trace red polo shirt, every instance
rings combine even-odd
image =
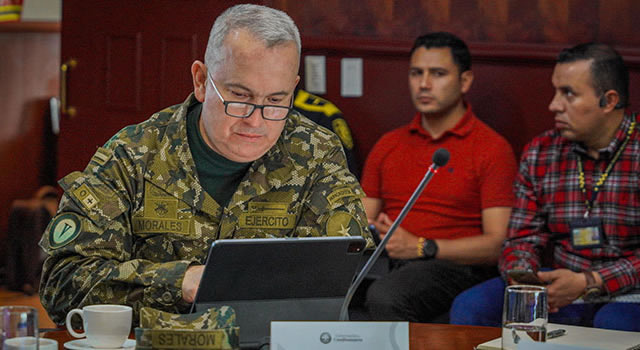
[[[383,211],[393,219],[397,217],[431,164],[433,153],[440,148],[446,148],[450,153],[450,160],[432,179],[406,217],[401,226],[416,235],[434,239],[439,238],[451,239],[482,234],[481,210],[493,207],[512,207],[514,203],[512,186],[516,171],[516,161],[511,146],[504,138],[478,119],[467,104],[465,115],[455,127],[434,140],[421,125],[421,114],[417,113],[410,124],[387,133],[377,142],[367,158],[361,183],[367,197],[383,199]]]

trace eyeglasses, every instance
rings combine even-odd
[[[286,118],[292,107],[293,103],[293,96],[291,100],[289,107],[273,105],[261,105],[243,102],[225,101],[218,90],[209,72],[207,72],[208,77],[215,91],[225,107],[225,113],[230,116],[238,118],[248,118],[253,113],[256,108],[261,109],[261,114],[263,118],[267,120],[278,121],[286,119]]]

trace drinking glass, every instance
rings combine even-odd
[[[17,348],[15,344],[20,344],[31,343],[29,347],[22,345],[18,348],[29,348],[38,349],[38,314],[36,308],[25,306],[2,306],[0,309],[0,324],[2,331],[1,339],[2,349],[4,350]]]
[[[529,285],[512,285],[505,288],[502,328],[502,349],[515,350],[518,343],[525,341],[546,342],[546,330],[548,319],[547,291],[545,287]]]

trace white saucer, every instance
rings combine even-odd
[[[86,338],[82,338],[84,339],[80,339],[69,341],[63,344],[66,349],[74,350],[97,349],[90,346]],[[103,350],[134,350],[136,343],[135,339],[128,339],[123,345],[122,347],[116,348],[100,349]]]

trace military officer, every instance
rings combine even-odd
[[[65,192],[56,214],[39,243],[49,257],[45,261],[40,291],[42,304],[55,322],[62,323],[69,309],[97,303],[131,304],[136,313],[143,305],[175,313],[184,312],[193,300],[199,284],[207,251],[212,241],[219,239],[271,237],[297,237],[331,235],[369,235],[361,199],[364,195],[355,177],[349,172],[340,141],[335,135],[292,110],[293,94],[299,78],[300,39],[298,29],[287,14],[259,5],[238,5],[227,10],[216,19],[210,34],[204,62],[196,61],[191,66],[194,91],[183,103],[160,111],[142,123],[126,127],[99,148],[84,171],[71,173],[59,182]]]

